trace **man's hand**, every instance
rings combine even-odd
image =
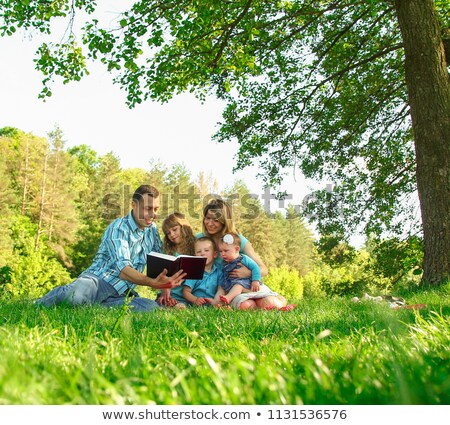
[[[167,289],[173,288],[182,284],[186,275],[182,269],[175,274],[170,277],[167,276],[167,269],[165,269],[154,279],[152,279],[151,287],[155,289],[162,289],[169,288]]]

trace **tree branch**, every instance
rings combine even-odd
[[[240,21],[244,18],[248,11],[251,5],[252,0],[248,0],[247,3],[241,13],[233,23],[229,25],[225,33],[221,35],[224,36],[221,43],[220,42],[219,50],[211,63],[211,66],[213,69],[217,67],[218,62],[223,53],[223,52],[227,45],[230,38],[231,38],[232,32],[236,27]]]

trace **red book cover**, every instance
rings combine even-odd
[[[154,252],[152,250],[147,256],[147,277],[156,278],[163,270],[165,267],[168,271],[167,276],[171,276],[181,269],[187,274],[185,279],[202,279],[206,263],[206,258],[195,256],[184,255],[176,256]]]

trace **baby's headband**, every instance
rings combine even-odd
[[[234,244],[234,237],[230,234],[225,234],[222,239],[222,241],[226,244],[230,245]]]

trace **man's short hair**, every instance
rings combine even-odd
[[[148,195],[154,198],[158,198],[160,194],[158,190],[153,186],[149,185],[140,185],[135,191],[132,197],[133,201],[139,202],[143,199],[144,195]]]

